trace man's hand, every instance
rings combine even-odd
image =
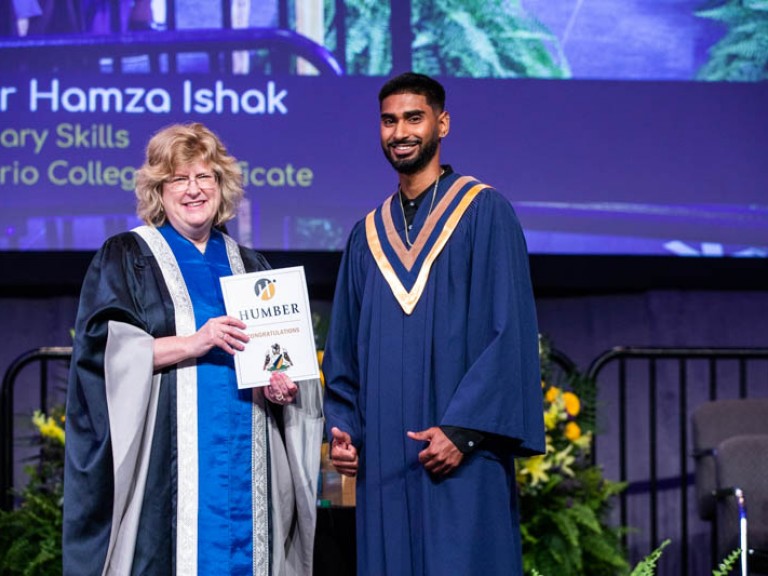
[[[432,427],[426,430],[418,432],[407,432],[407,436],[412,439],[421,441],[428,442],[428,446],[419,453],[419,460],[428,472],[437,476],[444,476],[449,474],[459,466],[463,459],[463,454],[444,433],[439,427]]]
[[[332,437],[330,447],[330,458],[331,462],[335,468],[340,474],[351,477],[356,476],[358,469],[358,455],[356,447],[352,444],[350,435],[346,432],[342,431],[336,427],[331,428]]]

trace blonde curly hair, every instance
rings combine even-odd
[[[167,218],[162,204],[163,184],[173,176],[177,168],[200,161],[209,165],[214,174],[221,193],[221,201],[213,225],[218,226],[234,218],[244,193],[242,186],[242,173],[236,159],[229,154],[220,139],[210,130],[201,123],[173,124],[155,133],[147,145],[145,162],[136,174],[137,215],[148,225],[156,227],[163,225]]]

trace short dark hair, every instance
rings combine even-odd
[[[380,106],[384,99],[394,94],[415,94],[424,96],[431,107],[438,112],[443,112],[445,105],[445,89],[439,82],[426,75],[412,72],[406,72],[388,80],[381,89],[378,96]]]

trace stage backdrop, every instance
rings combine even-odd
[[[526,229],[535,277],[538,259],[560,262],[545,280],[553,287],[577,281],[578,294],[536,294],[540,330],[585,370],[589,361],[613,346],[764,346],[767,338],[768,293],[748,276],[734,292],[708,290],[712,275],[723,276],[733,262],[752,270],[758,259],[676,260],[675,255],[764,257],[768,254],[766,189],[768,133],[765,39],[768,29],[765,1],[717,0],[432,0],[224,1],[12,2],[28,12],[8,13],[10,2],[0,3],[0,155],[0,309],[0,332],[13,335],[0,350],[2,371],[21,354],[39,346],[68,345],[77,303],[72,283],[60,286],[74,255],[55,253],[41,261],[25,251],[94,250],[106,236],[135,226],[132,173],[141,164],[144,144],[156,130],[172,122],[203,121],[219,133],[244,166],[248,203],[231,229],[241,240],[264,250],[340,250],[352,224],[394,191],[397,179],[379,151],[377,90],[389,75],[411,69],[437,76],[446,84],[453,128],[445,143],[445,161],[499,188],[514,205]],[[683,271],[700,262],[704,265],[694,280],[704,289],[678,292],[654,279],[659,259]],[[38,405],[35,374],[26,374],[18,389],[14,429],[29,433],[29,415]],[[708,573],[708,530],[701,522],[691,525],[692,575]],[[630,551],[634,561],[651,550],[648,527],[637,522]],[[617,289],[591,290],[629,268],[649,273]],[[660,573],[680,574],[676,540],[662,558]],[[16,450],[16,478],[35,449]],[[674,517],[663,515],[660,535],[675,537]],[[676,402],[665,390],[658,399],[661,415]],[[36,265],[47,288],[29,286]],[[599,275],[585,272],[584,260],[598,260]],[[647,448],[639,434],[633,453]],[[8,275],[19,281],[3,292]]]
[[[446,85],[452,122],[442,157],[455,168],[496,186],[516,207],[533,253],[741,256],[765,257],[768,253],[768,161],[768,115],[764,48],[728,17],[735,10],[758,30],[768,30],[768,13],[732,2],[702,11],[699,2],[533,0],[484,2],[419,1],[390,3],[253,1],[244,3],[129,1],[119,14],[88,4],[46,19],[45,4],[39,15],[15,14],[0,44],[0,250],[91,250],[108,236],[139,224],[134,215],[134,171],[142,162],[145,143],[157,129],[174,122],[202,121],[219,134],[242,165],[248,199],[231,230],[242,242],[267,250],[340,250],[353,224],[395,190],[396,178],[381,154],[378,138],[378,90],[388,76],[409,68],[435,75]],[[752,46],[737,60],[723,56],[739,42]]]

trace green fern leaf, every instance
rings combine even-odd
[[[584,550],[584,561],[587,566],[593,563],[604,564],[620,569],[627,569],[627,562],[623,555],[619,551],[605,536],[587,534],[582,541],[582,545]]]
[[[555,513],[550,515],[551,518],[555,526],[565,539],[568,544],[575,549],[578,550],[579,540],[579,532],[577,523],[568,513]]]
[[[718,566],[718,568],[713,571],[713,576],[727,576],[731,571],[737,564],[741,555],[741,550],[737,549],[731,552]]]
[[[598,534],[602,532],[602,529],[599,521],[593,510],[587,506],[579,503],[575,503],[571,505],[571,507],[566,509],[566,514],[573,518],[574,521],[587,528],[593,532]]]
[[[630,575],[631,576],[653,576],[654,574],[657,563],[662,554],[663,549],[667,547],[670,543],[669,538],[660,544],[653,552],[637,565]]]

